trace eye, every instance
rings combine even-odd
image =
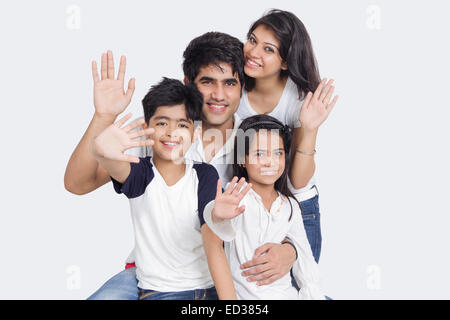
[[[225,85],[229,87],[231,87],[236,86],[236,82],[232,81],[228,82],[227,81]]]
[[[184,128],[185,128],[189,129],[189,126],[185,124],[179,124],[179,127]]]
[[[256,39],[252,37],[250,37],[248,41],[253,44],[255,44],[256,43]]]
[[[265,47],[265,51],[270,53],[274,53],[275,51],[270,47]]]
[[[262,157],[264,155],[263,152],[258,152],[254,155],[256,155],[256,157]]]
[[[155,124],[157,125],[155,126],[163,126],[168,125],[164,122],[159,122]]]
[[[282,151],[279,151],[275,152],[275,155],[278,156],[282,156],[283,154],[283,152]]]

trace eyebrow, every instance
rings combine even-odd
[[[199,81],[216,81],[218,80],[210,77],[204,76],[200,78]],[[228,78],[221,81],[225,82],[238,83],[237,79],[233,78]]]
[[[258,149],[253,152],[260,152],[264,151],[264,152],[268,150],[266,149]],[[280,148],[272,150],[273,151],[284,151],[284,148]]]
[[[178,122],[185,122],[190,123],[192,122],[187,119],[183,118],[176,119],[170,118],[166,116],[159,116],[154,118],[155,122],[157,120],[176,120]]]
[[[263,42],[266,44],[274,47],[278,50],[280,49],[274,44],[267,42]],[[258,37],[253,33],[250,34],[253,35],[258,41]]]

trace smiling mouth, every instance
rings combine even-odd
[[[181,144],[180,142],[168,141],[165,142],[163,141],[160,143],[162,143],[164,147],[170,149],[174,149],[180,146]]]
[[[223,105],[211,103],[207,103],[209,109],[214,112],[218,113],[222,113],[226,111],[227,107],[226,105]]]
[[[264,170],[263,172],[263,169],[260,173],[261,175],[266,176],[273,176],[277,174],[278,174],[278,170]]]
[[[253,60],[249,58],[247,58],[246,61],[246,66],[250,67],[251,68],[258,68],[262,67],[261,65],[257,63]]]

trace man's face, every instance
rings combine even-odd
[[[232,67],[226,63],[220,63],[220,68],[215,65],[209,65],[201,68],[198,75],[194,81],[197,86],[199,91],[203,94],[204,100],[202,111],[203,120],[211,125],[220,126],[224,124],[232,118],[238,107],[240,102],[242,88],[237,74],[232,74]]]

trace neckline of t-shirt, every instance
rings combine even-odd
[[[271,112],[266,114],[270,116],[275,113],[275,111],[279,108],[282,103],[286,98],[287,92],[289,91],[288,87],[291,87],[293,82],[289,76],[288,79],[283,90],[283,92],[277,104]],[[260,113],[257,112],[251,105],[249,100],[248,95],[246,90],[244,90],[244,93],[243,93],[245,101],[249,108],[251,112],[255,115],[259,115]]]
[[[185,167],[185,172],[183,176],[173,185],[171,186],[168,185],[155,165],[153,161],[153,158],[150,159],[150,160],[154,170],[153,169],[156,178],[157,175],[160,180],[161,180],[164,187],[170,190],[170,189],[174,189],[178,187],[187,176],[188,175],[188,171],[193,167],[193,165],[192,161],[184,161]]]

